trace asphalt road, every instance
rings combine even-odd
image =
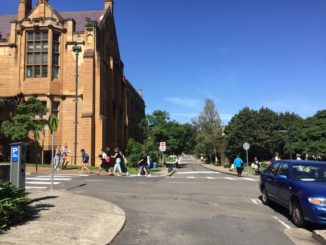
[[[128,177],[89,176],[85,178],[72,180],[66,188],[75,193],[95,197],[112,202],[124,209],[127,215],[127,222],[125,227],[112,244],[118,245],[139,244],[228,244],[266,245],[271,244],[317,244],[310,236],[308,231],[295,229],[289,220],[286,210],[278,206],[267,207],[261,204],[259,197],[258,183],[257,179],[243,178],[227,175],[205,169],[197,164],[195,159],[188,157],[182,159],[180,166],[176,174],[171,177],[158,177],[154,178],[140,177]],[[103,229],[110,229],[110,227],[103,227]]]

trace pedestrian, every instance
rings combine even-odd
[[[274,156],[271,161],[273,164],[273,162],[281,159],[279,156],[279,153],[277,152],[275,152]]]
[[[126,167],[127,162],[128,164],[127,159],[122,152],[121,150],[120,152],[121,160],[120,164],[123,175],[127,176],[129,175],[127,165]]]
[[[141,158],[138,162],[139,168],[139,175],[141,175],[145,174],[147,176],[151,176],[150,173],[147,168],[148,164],[148,159],[146,151],[143,151],[141,154]]]
[[[108,171],[110,176],[111,175],[110,168],[110,164],[109,166],[110,161],[110,157],[108,157],[106,153],[105,153],[103,149],[101,149],[100,154],[98,156],[101,161],[100,167],[98,172],[97,175],[99,175],[103,168],[107,173]]]
[[[120,173],[121,176],[122,175],[121,166],[121,164],[120,166],[122,156],[120,155],[120,151],[118,147],[116,147],[114,151],[116,153],[112,156],[111,156],[114,160],[115,158],[115,163],[113,171],[113,173],[114,175],[117,169],[118,169],[119,172],[118,177]]]
[[[251,166],[255,171],[255,175],[259,175],[260,173],[260,162],[259,162],[257,157],[255,157],[253,163],[252,162]]]
[[[234,164],[237,171],[238,177],[241,177],[243,169],[243,160],[241,159],[239,154],[238,153],[234,161]]]
[[[300,154],[296,154],[296,160],[302,160]]]
[[[60,146],[57,146],[55,152],[55,168],[58,172],[59,171],[59,167],[61,159],[61,153]]]
[[[82,170],[81,172],[83,175],[84,169],[88,171],[88,173],[89,175],[91,171],[90,170],[87,166],[89,162],[89,155],[86,153],[84,149],[81,150],[82,156]]]
[[[62,169],[66,169],[67,166],[69,162],[68,157],[69,152],[70,152],[68,148],[67,143],[66,143],[64,147],[61,148],[62,164]]]

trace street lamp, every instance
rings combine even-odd
[[[72,48],[72,51],[75,53],[76,57],[75,77],[75,118],[74,125],[75,123],[75,128],[74,151],[74,165],[76,165],[77,159],[77,143],[78,145],[77,138],[77,134],[78,116],[78,75],[78,58],[79,54],[82,50],[80,46],[76,45],[78,44],[76,42]]]

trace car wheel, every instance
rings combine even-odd
[[[269,204],[269,200],[267,192],[265,188],[263,186],[262,191],[262,195],[261,200],[262,198],[262,202],[264,205],[268,205]]]
[[[292,222],[298,227],[303,227],[305,226],[305,222],[300,205],[298,201],[294,200],[292,203],[291,207],[292,211],[291,209]]]

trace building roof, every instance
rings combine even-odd
[[[76,30],[74,31],[79,32],[84,31],[84,27],[86,22],[85,18],[90,18],[91,20],[98,21],[103,14],[103,11],[82,11],[78,12],[61,12],[62,17],[66,19],[70,19],[71,18],[75,20],[76,24]],[[7,38],[7,36],[10,32],[10,22],[16,20],[17,20],[17,14],[12,14],[8,15],[0,15],[0,32],[2,36],[2,38]]]

